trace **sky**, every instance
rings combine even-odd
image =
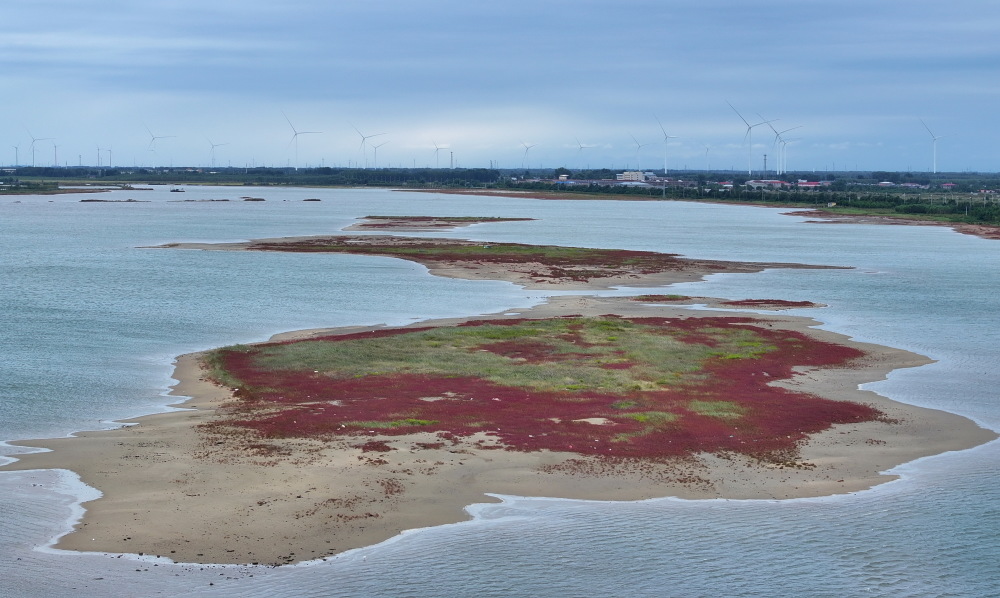
[[[752,171],[813,171],[874,170],[928,172],[1000,172],[1000,3],[971,0],[755,0],[510,0],[500,3],[466,0],[101,0],[21,0],[3,8],[0,26],[0,165],[387,167],[689,169]]]

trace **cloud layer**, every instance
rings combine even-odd
[[[932,170],[932,139],[921,120],[936,134],[938,171],[1000,171],[992,138],[998,123],[994,107],[1000,97],[1000,48],[993,39],[1000,23],[1000,9],[969,0],[941,4],[927,1],[837,2],[767,0],[755,3],[715,0],[686,4],[648,0],[509,2],[499,5],[451,1],[348,0],[339,2],[181,1],[79,3],[68,0],[41,0],[10,8],[0,40],[1,163],[95,164],[99,148],[113,148],[100,159],[122,165],[209,165],[213,142],[218,165],[286,165],[297,161],[293,132],[283,112],[298,130],[323,133],[298,136],[299,165],[374,165],[371,149],[362,154],[358,132],[381,132],[378,165],[435,165],[435,146],[446,146],[457,166],[521,167],[527,144],[529,167],[586,166],[691,168],[762,168],[765,153],[775,163],[774,133],[764,126],[754,129],[750,150],[744,143],[745,126],[727,100],[751,123],[773,118],[776,130],[788,130],[788,167],[794,170]],[[671,137],[666,145],[657,118]]]

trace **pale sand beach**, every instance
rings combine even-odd
[[[172,394],[188,398],[183,411],[147,416],[117,430],[82,433],[76,437],[20,443],[53,451],[25,456],[7,469],[69,468],[104,496],[85,505],[86,513],[74,532],[59,539],[58,549],[159,555],[180,562],[281,564],[328,557],[349,549],[373,545],[406,530],[466,520],[465,505],[493,500],[486,493],[605,500],[633,500],[671,496],[684,498],[779,499],[850,493],[895,479],[880,472],[923,456],[973,447],[997,436],[958,415],[905,405],[856,388],[859,383],[881,379],[892,369],[924,365],[928,359],[905,351],[853,342],[843,336],[810,328],[814,320],[768,314],[754,316],[762,325],[805,331],[817,338],[860,348],[868,355],[850,368],[804,371],[781,385],[829,398],[867,403],[885,412],[887,420],[836,426],[809,439],[794,466],[759,462],[743,456],[706,454],[665,464],[641,463],[618,465],[569,453],[526,453],[477,449],[470,440],[441,446],[433,434],[360,438],[334,441],[283,440],[284,453],[255,455],[243,446],[231,446],[199,431],[197,425],[214,420],[214,410],[229,398],[229,391],[204,380],[195,354],[178,358]],[[731,312],[687,311],[678,307],[644,304],[623,298],[560,297],[536,308],[493,314],[488,318],[543,318],[569,314],[686,317],[735,315]],[[276,336],[275,340],[361,331],[371,327],[293,332]],[[370,440],[384,440],[393,450],[364,451],[356,446]],[[464,320],[420,322],[419,326],[452,325]]]

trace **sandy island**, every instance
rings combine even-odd
[[[481,436],[444,441],[434,432],[386,435],[374,430],[357,437],[280,439],[255,452],[253,442],[233,442],[207,431],[233,399],[231,390],[208,382],[197,354],[181,356],[176,363],[174,395],[187,398],[183,411],[142,417],[117,430],[81,433],[77,437],[18,443],[53,450],[24,456],[4,469],[60,468],[74,471],[105,496],[86,505],[86,514],[73,532],[58,540],[58,549],[158,555],[178,562],[283,564],[323,558],[388,539],[403,530],[466,520],[465,505],[492,500],[485,493],[609,500],[631,500],[670,496],[689,498],[793,498],[854,492],[894,478],[878,473],[923,456],[973,447],[997,437],[962,416],[902,404],[856,388],[862,383],[881,379],[893,369],[923,365],[930,360],[910,352],[850,341],[846,337],[813,328],[815,320],[770,313],[752,315],[754,326],[802,332],[818,340],[861,349],[865,355],[840,367],[803,369],[771,384],[836,401],[851,401],[875,408],[884,415],[877,420],[835,425],[799,443],[795,457],[779,462],[726,451],[666,460],[608,460],[575,452],[495,450]],[[686,310],[679,306],[690,302],[726,308],[722,301],[666,295],[636,298],[557,297],[538,307],[473,318],[423,322],[406,327],[453,326],[472,319],[542,319],[569,315],[684,318],[747,316],[746,312]],[[374,330],[358,327],[285,333],[271,340],[304,339]],[[662,273],[618,275],[616,280],[649,286],[664,279]],[[463,265],[462,277],[496,278],[497,272],[487,266],[479,270]],[[778,309],[798,306],[777,301],[754,300],[741,306]],[[665,277],[686,280],[713,269],[692,268]],[[614,279],[597,277],[591,288],[604,288]],[[607,422],[593,420],[585,423],[599,427]],[[453,274],[442,266],[436,273]]]
[[[709,273],[753,273],[772,268],[817,269],[849,269],[845,267],[791,263],[744,262],[695,259],[677,255],[643,251],[544,246],[388,235],[342,235],[272,238],[230,243],[169,243],[155,248],[231,251],[268,251],[351,254],[402,258],[422,264],[433,274],[453,278],[479,280],[503,280],[531,289],[593,290],[620,287],[652,287],[699,280]]]

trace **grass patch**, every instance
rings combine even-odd
[[[748,409],[732,401],[716,401],[692,400],[687,404],[687,408],[691,411],[699,415],[724,419],[738,419],[743,417]]]
[[[678,414],[664,411],[645,411],[647,412],[632,413],[626,414],[624,417],[631,419],[644,424],[657,425],[674,422],[679,418]]]

